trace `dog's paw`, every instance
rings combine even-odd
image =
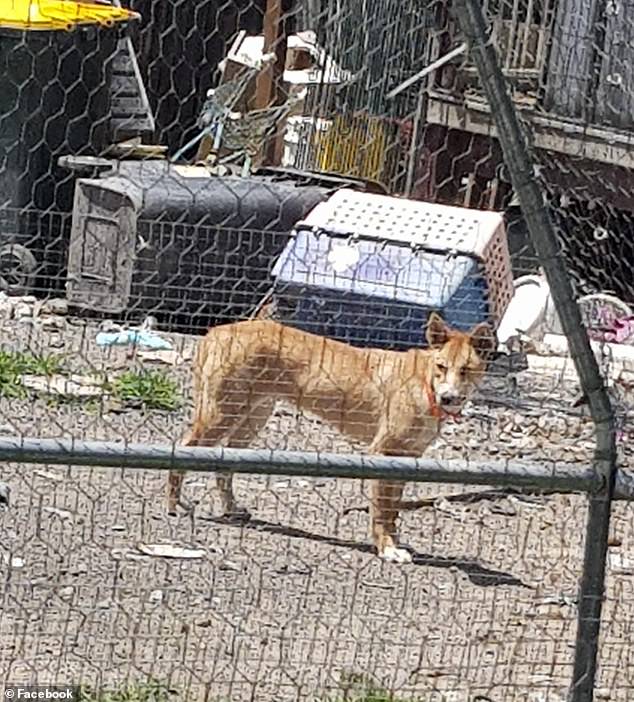
[[[379,555],[382,560],[389,562],[403,564],[412,562],[412,554],[407,550],[402,548],[398,548],[394,546],[386,546]]]

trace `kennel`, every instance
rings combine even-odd
[[[279,319],[303,329],[358,345],[398,348],[424,345],[422,330],[431,310],[439,311],[450,325],[464,330],[483,320],[499,321],[512,295],[512,275],[503,217],[500,213],[466,209],[359,192],[343,189],[318,205],[295,229],[292,237],[273,268],[275,312]]]

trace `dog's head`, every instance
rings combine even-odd
[[[432,353],[433,366],[430,379],[431,389],[438,405],[443,409],[449,411],[459,411],[472,390],[481,380],[487,365],[495,353],[497,345],[494,330],[486,323],[480,323],[467,332],[451,329],[437,313],[431,313],[425,334]]]

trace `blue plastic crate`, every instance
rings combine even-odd
[[[486,280],[481,262],[469,255],[426,250],[391,241],[368,240],[299,228],[274,266],[276,314],[284,322],[312,332],[358,345],[391,348],[403,348],[426,345],[423,331],[430,311],[438,311],[452,327],[466,329],[488,318],[489,310]]]

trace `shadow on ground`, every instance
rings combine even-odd
[[[409,549],[412,554],[414,565],[438,568],[456,569],[464,573],[474,585],[483,587],[500,586],[517,586],[533,589],[529,585],[510,573],[491,569],[484,566],[475,561],[457,558],[450,558],[422,553]],[[293,538],[303,539],[372,554],[375,548],[370,544],[316,534],[305,530],[259,519],[251,519],[247,521],[229,521],[224,517],[199,517],[202,521],[249,529],[267,533],[281,535]]]

